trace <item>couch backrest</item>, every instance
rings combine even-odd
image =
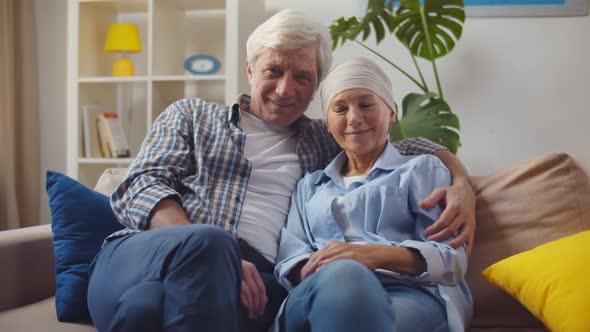
[[[480,274],[485,268],[500,260],[550,241],[585,230],[590,229],[590,180],[588,175],[578,163],[567,154],[553,153],[515,164],[485,176],[476,176],[471,178],[477,198],[476,207],[477,228],[474,248],[469,260],[468,272],[466,277],[474,298],[474,316],[471,327],[539,327],[543,325],[521,305],[507,294],[486,281]],[[105,171],[98,181],[96,190],[110,196],[125,175],[126,169],[114,168]]]
[[[486,281],[479,273],[487,267],[500,260],[550,241],[585,230],[590,229],[590,181],[587,173],[569,155],[555,153],[543,155],[534,159],[515,164],[486,176],[472,178],[472,183],[477,196],[476,207],[476,215],[477,225],[474,248],[469,260],[467,279],[474,298],[474,316],[471,327],[520,326],[524,327],[543,326],[525,308],[507,294]]]

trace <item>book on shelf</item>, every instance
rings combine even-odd
[[[89,158],[99,158],[103,157],[100,147],[100,143],[98,131],[98,128],[96,124],[96,120],[98,116],[101,112],[101,108],[97,105],[86,105],[82,106],[83,137],[83,141],[84,157]]]
[[[100,147],[103,157],[108,158],[121,158],[130,156],[129,146],[119,118],[117,113],[111,112],[101,112],[96,119],[100,141]]]

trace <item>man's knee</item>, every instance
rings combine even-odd
[[[109,331],[161,331],[163,322],[164,312],[164,300],[165,294],[163,284],[159,281],[144,281],[130,288],[122,294],[117,304],[114,315],[110,325]]]
[[[206,255],[210,257],[224,256],[233,259],[239,259],[239,248],[237,242],[234,237],[225,230],[220,227],[211,225],[186,225],[188,226],[180,226],[185,228],[186,234],[182,244],[183,247],[191,252],[198,252]]]

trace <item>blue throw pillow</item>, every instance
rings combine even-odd
[[[105,238],[112,233],[123,228],[116,218],[111,209],[108,197],[84,186],[73,179],[55,171],[47,171],[46,178],[46,187],[48,194],[52,220],[53,241],[55,256],[56,288],[56,308],[58,320],[66,322],[85,321],[91,321],[87,306],[88,270],[91,262],[100,249]]]

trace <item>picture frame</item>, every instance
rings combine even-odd
[[[588,0],[464,0],[465,10],[467,16],[472,17],[514,17],[535,16],[539,17],[544,16],[584,16],[588,15]]]

